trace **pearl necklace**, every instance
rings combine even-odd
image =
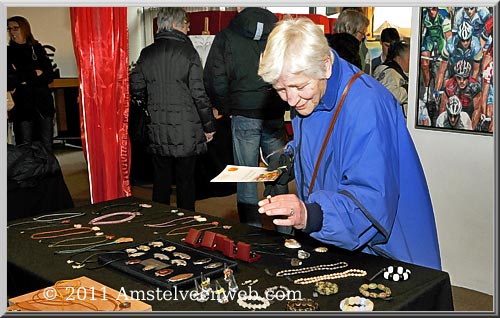
[[[293,269],[289,269],[280,271],[275,274],[276,277],[291,276],[291,275],[302,274],[311,272],[315,271],[328,270],[333,270],[347,267],[349,263],[345,262],[337,262],[339,263],[331,264],[325,264],[308,267]]]
[[[310,277],[305,278],[301,278],[294,280],[294,283],[303,285],[308,284],[314,283],[325,280],[331,280],[353,276],[359,276],[359,277],[368,275],[367,274],[367,272],[363,270],[357,269],[350,269],[343,272],[340,272],[336,273]]]

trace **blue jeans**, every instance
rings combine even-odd
[[[271,120],[266,120],[250,118],[242,116],[232,116],[231,124],[232,134],[234,160],[236,165],[259,167],[260,147],[265,159],[271,153],[284,147],[286,143],[285,138],[286,133],[284,121],[282,118]],[[254,182],[239,182],[237,185],[237,201],[243,203],[257,206],[259,198],[258,192],[258,185]],[[285,185],[280,188],[279,193],[282,194],[288,193],[288,186]],[[261,226],[261,224],[252,224],[250,225]]]

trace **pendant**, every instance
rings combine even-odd
[[[318,247],[314,249],[314,251],[320,253],[324,253],[328,251],[328,249],[329,248],[325,247],[321,246],[323,247]]]
[[[171,263],[177,266],[187,266],[187,262],[185,260],[179,259],[175,259],[171,261]]]
[[[194,261],[193,262],[194,265],[200,265],[205,264],[211,262],[212,259],[210,258],[203,258],[205,259],[201,259]]]
[[[223,263],[221,262],[217,262],[209,264],[203,267],[206,269],[212,269],[217,268],[223,265]]]
[[[139,259],[130,259],[132,260],[128,260],[126,263],[127,265],[131,265],[141,263],[141,260]]]
[[[148,245],[158,248],[163,246],[164,245],[163,242],[159,241],[155,241],[148,243]]]
[[[150,249],[150,247],[145,245],[141,245],[137,247],[138,250],[145,251],[149,251]]]
[[[175,250],[177,248],[174,246],[170,246],[163,248],[160,250],[164,251],[171,252]]]
[[[187,273],[183,274],[180,274],[170,278],[170,279],[167,280],[170,282],[176,282],[188,279],[192,277],[193,277],[194,274],[192,273]]]
[[[191,259],[191,256],[185,253],[179,252],[174,252],[173,254],[174,256],[179,258],[182,259],[187,259],[187,260]]]
[[[302,247],[301,246],[301,245],[297,240],[293,239],[285,239],[285,244],[284,242],[285,247],[289,248],[293,248],[293,249]]]
[[[161,277],[169,275],[175,271],[172,269],[160,269],[162,270],[158,270],[155,272],[155,276],[163,276]]]
[[[310,253],[307,252],[303,250],[299,250],[298,253],[298,258],[301,259],[306,259],[310,257]]]
[[[160,253],[154,253],[153,257],[158,259],[161,260],[170,260],[170,259],[167,255]]]

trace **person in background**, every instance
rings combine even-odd
[[[385,62],[388,52],[390,45],[395,42],[400,40],[400,36],[396,28],[389,27],[391,28],[386,28],[382,30],[380,37],[380,42],[382,51],[380,55],[372,59],[371,65],[372,69],[372,74],[377,66]]]
[[[341,52],[347,52],[340,57],[349,56],[344,58],[362,70],[365,68],[365,54],[362,54],[361,43],[366,40],[366,34],[369,23],[368,18],[359,11],[351,9],[345,9],[340,14],[334,26],[334,33],[347,33],[355,37],[359,44],[357,45],[359,58],[353,56],[355,52],[351,52],[351,46],[348,46],[348,51],[341,47],[347,42],[353,42],[345,40],[345,35],[341,38],[342,40],[337,45],[335,38],[329,42],[332,47]]]
[[[384,63],[378,66],[375,70],[373,76],[389,90],[401,105],[405,118],[407,117],[408,99],[408,79],[410,55],[410,45],[405,41],[398,41],[391,44],[388,53],[387,58]]]
[[[30,24],[27,19],[21,16],[12,16],[7,21],[7,29],[10,39],[7,49],[8,81],[8,90],[12,92],[12,96],[15,106],[9,111],[9,118],[13,123],[15,141],[17,145],[39,141],[46,147],[48,151],[52,151],[53,134],[54,130],[53,122],[55,110],[53,97],[49,85],[54,79],[54,73],[52,64],[43,46],[37,41],[32,33]]]
[[[220,114],[231,117],[231,123],[234,161],[236,165],[258,167],[260,148],[264,158],[268,162],[274,160],[272,154],[278,155],[279,150],[284,148],[286,133],[284,119],[284,114],[288,106],[285,102],[281,100],[272,86],[262,80],[257,73],[260,57],[266,45],[268,36],[278,19],[273,13],[265,9],[248,7],[249,8],[238,8],[238,13],[226,28],[216,35],[207,58],[204,73],[204,83],[212,104]],[[261,216],[258,212],[258,192],[257,183],[237,183],[237,205],[240,222],[259,227],[262,226]],[[276,187],[276,193],[288,193],[288,185]],[[282,232],[289,232],[292,228],[277,228]]]
[[[330,49],[322,31],[308,18],[281,20],[270,35],[259,66],[259,75],[267,82],[271,83],[283,100],[287,101],[295,115],[292,120],[294,139],[288,143],[286,151],[293,154],[297,194],[278,195],[259,202],[259,212],[274,217],[273,224],[293,227],[324,243],[347,249],[386,257],[437,269],[441,268],[439,246],[432,205],[423,169],[399,105],[388,90],[373,78],[339,57],[335,51]],[[326,133],[338,108],[339,113],[330,136]],[[351,81],[342,109],[338,104],[347,86]]]
[[[148,133],[147,151],[152,154],[154,176],[152,200],[158,202],[170,205],[171,186],[175,172],[177,208],[195,211],[195,170],[196,156],[207,151],[207,142],[211,141],[215,132],[215,119],[212,112],[210,102],[203,86],[203,70],[200,57],[187,35],[189,28],[186,11],[181,8],[161,8],[157,15],[158,30],[153,43],[142,50],[136,65],[130,76],[130,89],[131,99],[136,100],[135,104],[145,104],[151,116],[151,122],[147,125]]]

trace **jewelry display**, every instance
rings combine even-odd
[[[343,311],[373,311],[374,307],[374,303],[370,300],[366,298],[358,296],[356,296],[352,297],[344,298],[340,303],[340,309]]]
[[[225,264],[225,269],[233,270],[237,267],[237,263],[188,246],[184,244],[171,241],[161,238],[157,238],[149,242],[145,242],[129,246],[125,246],[122,250],[124,253],[133,252],[128,254],[129,258],[121,261],[111,263],[110,267],[121,271],[138,279],[145,281],[149,284],[153,284],[165,289],[171,290],[175,288],[186,290],[195,283],[203,283],[204,290],[211,287],[209,281],[218,275],[222,276]],[[112,261],[116,255],[103,255],[98,259],[102,263]],[[142,247],[149,247],[147,251]],[[234,285],[228,285],[232,288]],[[139,250],[140,246],[143,251]],[[227,290],[227,286],[223,287]],[[212,297],[215,295],[208,295]]]
[[[367,272],[363,270],[357,269],[350,269],[343,272],[336,273],[323,275],[319,276],[305,278],[301,278],[294,280],[295,285],[296,284],[302,284],[300,285],[315,283],[319,281],[326,280],[331,280],[349,277],[355,276],[359,277],[366,276]]]
[[[389,280],[398,281],[402,280],[404,281],[408,279],[411,275],[411,271],[401,266],[390,266],[385,269],[384,270],[383,275],[385,279]]]
[[[295,269],[290,269],[278,271],[275,275],[275,276],[279,277],[295,275],[299,274],[303,274],[315,271],[330,270],[334,270],[344,268],[348,266],[348,262],[339,262],[332,264],[328,264],[316,265],[314,266]]]
[[[278,286],[274,286],[266,288],[264,292],[266,298],[269,299],[274,299],[278,298],[285,299],[289,293],[291,291],[286,286],[280,285]]]
[[[129,212],[123,211],[125,212],[116,212],[103,215],[95,218],[89,221],[88,224],[95,225],[119,224],[127,222],[133,219],[138,215],[142,214],[138,212]],[[115,220],[103,221],[103,220],[114,217],[116,216],[125,216],[127,217],[121,219]]]
[[[317,311],[319,308],[319,304],[311,299],[301,299],[297,300],[289,300],[286,307],[287,311]]]
[[[320,281],[315,283],[315,291],[322,295],[330,295],[338,293],[338,285],[335,283],[328,281]]]
[[[31,235],[31,238],[34,239],[43,240],[41,239],[55,238],[75,235],[87,233],[94,231],[94,228],[88,227],[74,227],[76,226],[68,228],[58,230],[42,232],[38,232]]]
[[[269,300],[263,297],[256,295],[244,295],[246,296],[242,296],[237,299],[237,303],[240,307],[251,310],[258,310],[265,309],[270,306],[270,304]]]
[[[294,249],[302,247],[301,246],[301,245],[297,240],[293,239],[285,239],[284,247],[285,245],[285,247]]]
[[[197,302],[205,302],[210,298],[204,293],[203,293],[201,288],[197,280],[194,281],[195,285],[195,298]]]
[[[359,288],[359,292],[365,297],[375,298],[380,298],[385,299],[391,296],[391,289],[382,284],[371,283],[369,284],[362,284]],[[382,291],[379,293],[375,292],[373,291],[377,290]]]

